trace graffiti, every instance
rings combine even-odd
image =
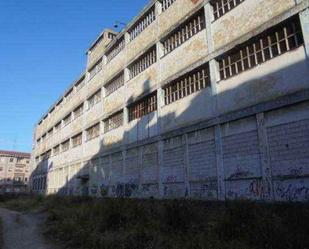
[[[296,201],[309,200],[309,188],[304,186],[298,186],[298,187],[293,184],[290,184],[286,187],[282,185],[284,184],[279,183],[276,188],[276,192],[277,196],[283,200],[290,201]]]
[[[290,168],[289,170],[291,175],[297,177],[297,176],[301,176],[303,171],[303,168],[301,167],[299,168]]]
[[[248,171],[245,171],[239,168],[237,168],[236,171],[229,176],[229,179],[232,179],[245,178],[251,175],[252,174]]]
[[[138,195],[139,185],[132,183],[129,183],[125,184],[119,184],[113,185],[111,191],[112,196],[119,197],[138,197]]]
[[[264,197],[269,195],[271,191],[270,183],[267,181],[266,181],[255,180],[251,182],[249,186],[249,192],[252,196],[257,197]]]

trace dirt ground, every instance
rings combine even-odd
[[[3,240],[4,242],[3,249],[55,249],[59,248],[53,245],[52,245],[43,238],[41,226],[45,219],[44,214],[35,214],[27,213],[25,214],[18,212],[0,208],[0,216],[3,221]]]

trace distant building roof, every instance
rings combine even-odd
[[[19,157],[30,158],[31,154],[29,153],[22,152],[10,151],[0,150],[0,155],[3,155],[15,157]]]

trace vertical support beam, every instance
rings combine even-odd
[[[214,20],[213,13],[213,8],[212,6],[208,1],[204,6],[205,19],[205,23],[206,29],[205,28],[206,34],[206,38],[208,50],[209,54],[210,53],[214,51],[214,45],[212,33],[212,21]]]
[[[188,141],[188,134],[184,134],[183,136],[185,149],[185,157],[184,178],[186,191],[185,193],[185,197],[189,197],[191,196],[190,179],[190,169],[189,158]]]
[[[299,15],[302,31],[303,34],[305,47],[307,59],[309,59],[309,8],[308,8],[303,11],[299,13]]]
[[[163,159],[164,141],[162,140],[161,139],[158,143],[158,172],[157,174],[158,180],[159,194],[159,198],[164,198],[164,187],[162,181],[163,183],[163,171],[162,169],[164,165],[163,164]]]
[[[273,184],[272,179],[272,171],[270,163],[270,159],[268,141],[266,128],[265,123],[264,113],[259,113],[256,115],[257,125],[258,137],[259,143],[259,147],[261,158],[261,164],[262,182],[263,180],[262,187],[262,198],[269,201],[274,200]]]
[[[225,201],[225,186],[223,158],[222,139],[221,133],[221,129],[220,125],[216,125],[215,128],[215,144],[216,158],[217,174],[218,194],[218,199],[223,201],[224,199]]]
[[[157,127],[158,135],[160,135],[162,131],[162,122],[161,124],[162,118],[162,109],[164,105],[164,91],[160,86],[157,90]]]
[[[155,12],[156,16],[160,15],[162,12],[162,3],[160,1],[156,1],[155,6]]]

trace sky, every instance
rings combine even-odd
[[[78,78],[85,69],[86,65],[86,51],[104,28],[112,28],[116,20],[127,24],[150,0],[30,0],[0,0],[0,150],[13,150],[31,152],[33,141],[33,132],[35,125],[41,117],[48,109],[64,92],[71,83]]]

